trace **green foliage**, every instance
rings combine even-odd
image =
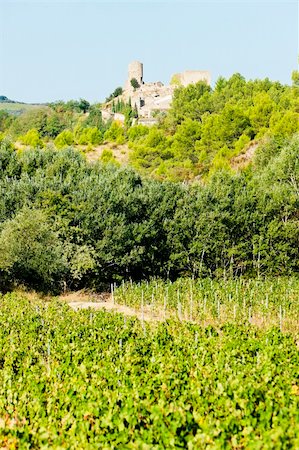
[[[172,104],[172,108],[170,112],[171,117],[178,125],[182,121],[187,118],[194,119],[199,119],[202,113],[206,112],[206,104],[209,97],[206,95],[212,90],[205,82],[199,82],[195,84],[191,84],[186,87],[181,86],[176,89],[174,93]]]
[[[43,131],[44,135],[49,137],[50,138],[54,139],[58,134],[62,132],[66,126],[66,122],[65,118],[60,116],[59,114],[55,112],[51,112],[47,117],[47,121]]]
[[[86,100],[81,98],[79,101],[75,100],[71,100],[67,102],[59,101],[52,103],[49,104],[50,107],[59,112],[66,112],[79,113],[81,112],[86,113],[90,108],[90,103]]]
[[[284,112],[278,112],[271,117],[270,124],[271,130],[275,136],[280,137],[286,138],[291,135],[299,132],[299,112],[291,111]]]
[[[74,142],[74,138],[73,133],[69,130],[64,130],[55,138],[54,142],[56,147],[60,149],[61,149],[64,147],[72,145]]]
[[[30,146],[34,148],[43,147],[43,142],[39,134],[38,130],[34,129],[30,129],[25,135],[19,137],[20,142],[25,145]]]
[[[299,131],[299,106],[298,87],[284,86],[277,82],[273,82],[268,79],[247,81],[239,74],[234,74],[228,81],[222,77],[218,78],[214,91],[202,81],[185,87],[180,86],[175,90],[171,109],[168,114],[159,125],[159,129],[163,132],[166,139],[168,149],[164,146],[162,152],[153,157],[153,148],[143,142],[142,148],[137,148],[135,143],[129,142],[129,146],[133,149],[131,156],[131,163],[139,170],[161,179],[176,180],[191,180],[196,177],[205,180],[220,170],[230,170],[232,158],[244,152],[251,142],[255,143],[274,136],[277,140],[288,138]]]
[[[9,134],[16,138],[20,135],[25,134],[32,129],[36,129],[39,133],[41,137],[45,137],[54,138],[62,131],[66,128],[67,118],[62,114],[52,110],[48,108],[35,108],[34,110],[30,110],[17,117],[6,125],[8,126],[7,130]]]
[[[83,112],[84,113],[86,113],[90,108],[90,103],[86,100],[81,98],[78,104],[78,106],[79,110]]]
[[[199,279],[189,278],[180,278],[173,282],[159,279],[144,281],[138,284],[124,283],[114,290],[114,299],[117,304],[133,307],[138,314],[143,309],[161,318],[173,318],[189,320],[201,324],[212,322],[218,328],[228,324],[240,325],[246,323],[254,323],[258,316],[264,323],[262,327],[266,328],[275,325],[285,332],[295,332],[298,326],[293,320],[299,309],[299,279],[295,277],[282,277],[262,279],[245,279],[241,277],[236,279],[228,277],[217,279],[203,278]]]
[[[179,86],[181,85],[181,82],[179,77],[176,73],[175,75],[173,75],[170,81],[170,85]]]
[[[295,87],[299,87],[299,71],[297,70],[296,70],[292,72],[292,78],[293,86]]]
[[[116,121],[113,121],[109,129],[104,133],[104,141],[113,142],[114,142],[118,144],[124,144],[125,142],[125,134],[124,129],[122,125]]]
[[[1,110],[0,111],[0,132],[3,132],[7,130],[10,126],[14,119],[12,115],[10,115],[7,111]]]
[[[227,79],[220,77],[213,88],[203,82],[177,87],[174,92],[171,108],[168,112],[157,112],[157,123],[154,140],[146,137],[152,132],[142,131],[144,138],[130,133],[130,129],[138,116],[137,106],[131,104],[131,98],[126,104],[122,97],[122,88],[116,88],[109,98],[112,112],[124,114],[124,128],[119,124],[102,121],[101,104],[91,105],[84,99],[53,103],[46,106],[40,106],[14,117],[6,112],[0,112],[0,131],[15,141],[32,129],[36,129],[44,142],[51,142],[57,138],[59,148],[68,145],[96,145],[104,140],[118,144],[128,143],[130,150],[129,163],[142,174],[162,180],[190,182],[194,180],[205,182],[219,171],[249,171],[252,158],[252,154],[256,146],[274,138],[278,143],[288,139],[299,131],[299,99],[295,71],[292,86],[284,85],[267,79],[246,81],[242,75],[237,73]],[[68,136],[65,143],[65,134],[58,136],[64,131]],[[138,82],[132,80],[136,90]],[[157,137],[160,145],[154,144]],[[241,157],[249,149],[248,155]],[[73,140],[69,135],[73,132]]]
[[[136,78],[132,78],[130,81],[131,86],[135,89],[134,90],[138,89],[140,86],[140,85]]]
[[[257,150],[251,166],[245,171],[235,174],[228,163],[236,153],[236,145],[250,145],[248,134],[240,133],[247,123],[247,117],[240,113],[237,120],[228,128],[227,137],[235,133],[238,139],[217,149],[212,158],[204,146],[196,159],[203,124],[187,119],[177,126],[176,134],[167,136],[164,130],[157,126],[146,128],[139,125],[128,130],[132,162],[142,173],[173,180],[191,180],[197,174],[202,177],[205,167],[209,166],[209,176],[204,183],[162,183],[142,177],[128,167],[118,168],[110,152],[104,152],[100,163],[88,163],[80,153],[70,148],[59,151],[49,145],[41,150],[28,149],[17,152],[4,136],[0,144],[0,224],[4,229],[13,227],[14,242],[24,242],[24,256],[20,247],[18,257],[24,266],[28,256],[24,241],[16,233],[19,216],[26,205],[31,211],[41,211],[47,219],[43,219],[54,234],[57,250],[44,240],[44,251],[52,255],[57,252],[64,264],[53,275],[43,278],[41,273],[27,272],[25,281],[14,266],[12,273],[3,263],[1,274],[6,270],[5,281],[25,282],[29,285],[50,284],[53,290],[66,286],[74,288],[107,286],[112,282],[130,278],[137,280],[152,276],[176,278],[189,275],[195,277],[248,276],[287,275],[298,274],[299,260],[298,208],[299,194],[298,138],[296,134],[290,139],[284,134],[275,137],[265,136],[261,148]],[[104,135],[113,142],[125,142],[125,129],[115,121]],[[65,131],[59,137],[61,147],[68,146],[75,137]],[[230,115],[234,109],[226,107],[226,115]]]
[[[176,320],[169,320],[152,324],[118,314],[89,310],[74,312],[66,304],[52,300],[46,305],[39,301],[28,301],[22,295],[10,294],[1,298],[0,332],[0,403],[3,413],[0,419],[0,444],[9,448],[139,448],[258,449],[298,449],[299,430],[298,405],[298,377],[299,359],[295,336],[281,332],[277,326],[257,327],[248,323],[248,318],[242,323],[227,322],[220,327],[213,322],[204,325]],[[245,308],[254,296],[250,297],[245,284],[237,292],[245,295]],[[236,311],[237,316],[245,309],[241,300]],[[216,318],[219,303],[213,297]],[[235,301],[235,292],[231,289],[232,298],[231,303]],[[264,318],[270,316],[265,306]],[[206,305],[202,297],[201,309]],[[205,300],[209,308],[211,299]]]
[[[100,161],[104,164],[111,164],[109,163],[117,164],[117,162],[115,158],[111,149],[109,149],[105,148],[102,153],[100,159]]]
[[[129,129],[128,132],[128,137],[130,142],[133,142],[141,139],[149,133],[149,128],[143,125],[135,125]]]
[[[156,126],[152,126],[144,137],[133,141],[129,141],[129,145],[131,149],[130,158],[131,165],[145,174],[150,168],[152,174],[154,173],[164,160],[171,158],[172,154],[169,148],[169,139],[165,135],[162,130],[159,130]]]
[[[202,83],[177,90],[171,111],[162,122],[152,127],[137,125],[130,127],[134,112],[132,105],[115,101],[115,107],[127,108],[125,127],[117,122],[103,124],[99,107],[92,108],[88,114],[58,106],[28,114],[14,120],[0,137],[0,225],[9,228],[24,206],[42,212],[57,239],[57,251],[64,265],[46,279],[32,270],[23,280],[16,268],[1,268],[1,282],[24,282],[35,287],[38,279],[55,290],[65,286],[74,288],[107,286],[112,282],[131,278],[137,280],[153,276],[176,278],[182,276],[200,277],[289,275],[298,273],[299,261],[298,238],[298,195],[299,191],[298,142],[298,88],[263,80],[248,81],[236,73],[229,80],[219,79],[214,90]],[[130,164],[139,171],[118,167],[110,151],[104,151],[100,162],[89,164],[79,152],[63,148],[75,144],[93,146],[103,141],[119,144],[128,143]],[[33,138],[46,140],[55,135],[63,121],[66,125],[53,141],[60,152],[51,144],[41,150],[15,151],[7,136],[14,130],[25,129],[24,136],[32,146],[37,145]],[[238,156],[243,153],[246,168],[238,169]],[[166,183],[150,180],[149,175]]]
[[[103,121],[102,118],[102,113],[100,107],[96,105],[92,105],[89,110],[89,112],[88,116],[84,121],[83,123],[87,126],[93,127],[97,127],[100,131],[103,131],[104,127]]]
[[[242,151],[246,150],[246,146],[250,143],[250,138],[248,135],[244,134],[243,134],[239,137],[238,141],[236,141],[234,146],[235,150],[235,152],[237,155],[241,153],[242,153]]]
[[[122,95],[123,91],[122,87],[118,87],[106,98],[106,102],[108,102],[121,95]]]
[[[90,144],[94,145],[98,145],[103,141],[103,137],[101,133],[98,128],[94,127],[87,127],[85,128],[79,128],[76,133],[76,140],[78,144],[82,145],[86,145]]]
[[[1,249],[0,258],[0,270],[7,272],[12,279],[18,282],[29,284],[41,290],[53,287],[55,279],[64,269],[63,251],[61,245],[59,245],[58,236],[52,230],[51,224],[47,220],[46,216],[42,211],[25,209],[21,211],[11,220],[6,221],[1,229],[0,238],[0,245]]]

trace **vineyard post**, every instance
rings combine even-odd
[[[282,306],[280,303],[279,310],[279,317],[280,331],[282,331],[283,318],[282,313]]]
[[[182,306],[180,300],[178,303],[178,317],[181,322],[182,320]]]
[[[141,317],[142,327],[144,331],[144,293],[142,288],[141,297]]]
[[[167,300],[166,296],[164,296],[164,320],[166,320],[166,310]]]
[[[111,284],[111,293],[112,303],[114,304],[115,303],[114,296],[114,286],[112,282]]]
[[[47,370],[49,376],[50,373],[50,357],[51,351],[50,344],[50,340],[48,340],[47,349]]]

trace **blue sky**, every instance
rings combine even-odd
[[[187,69],[211,70],[213,83],[221,75],[227,77],[238,71],[247,78],[268,78],[290,84],[291,71],[297,68],[298,54],[298,1],[207,1],[195,0],[191,1],[171,0],[162,2],[153,0],[86,1],[0,0],[0,95],[26,102],[40,102],[85,98],[92,102],[101,101],[126,80],[128,63],[134,59],[144,62],[144,80],[168,82],[173,74]]]

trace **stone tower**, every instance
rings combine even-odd
[[[141,62],[137,61],[134,61],[130,63],[128,67],[128,78],[126,84],[125,89],[131,89],[132,87],[130,82],[132,78],[135,78],[139,84],[140,85],[144,84],[143,83],[143,65]]]

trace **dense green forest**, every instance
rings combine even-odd
[[[28,111],[16,117],[0,110],[0,249],[1,288],[6,289],[17,283],[44,290],[58,291],[86,287],[100,289],[123,279],[140,279],[156,276],[174,279],[180,276],[202,277],[288,275],[298,272],[299,252],[298,204],[299,200],[299,98],[297,85],[287,86],[267,80],[247,81],[237,73],[228,80],[220,78],[213,89],[202,83],[176,89],[172,107],[167,115],[159,115],[158,124],[150,128],[140,125],[131,126],[132,108],[126,107],[126,122],[124,126],[116,122],[103,122],[100,105],[91,105],[85,100],[54,103],[40,110]],[[121,166],[107,149],[98,162],[89,162],[84,154],[105,141],[129,145],[129,165]]]
[[[18,152],[8,142],[2,141],[0,156],[1,173],[0,184],[0,249],[1,284],[8,284],[14,281],[38,288],[59,290],[64,287],[75,288],[86,286],[98,288],[110,282],[129,278],[138,279],[151,276],[176,277],[180,275],[207,276],[240,275],[256,276],[297,273],[299,258],[298,241],[299,235],[298,218],[299,185],[298,136],[281,145],[273,139],[258,150],[250,170],[237,174],[217,172],[205,185],[164,182],[143,178],[132,169],[111,164],[89,163],[77,150],[34,149]]]

